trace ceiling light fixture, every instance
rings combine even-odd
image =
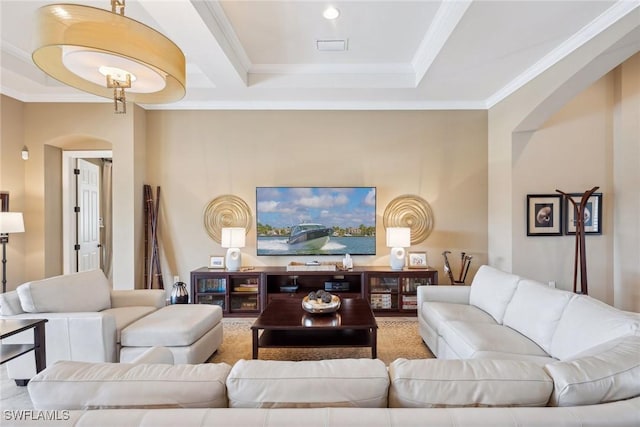
[[[323,13],[323,17],[329,20],[333,20],[339,17],[340,13],[340,11],[336,8],[332,6],[330,6],[325,9]]]
[[[111,0],[111,11],[92,7],[72,4],[57,4],[45,6],[38,10],[36,44],[32,55],[34,63],[47,74],[63,83],[89,93],[113,99],[116,113],[126,113],[126,89],[131,102],[154,104],[178,101],[185,96],[185,58],[180,48],[165,36],[144,24],[124,16],[125,0]]]

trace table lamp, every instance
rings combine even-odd
[[[240,248],[245,247],[245,235],[246,233],[245,228],[239,227],[228,227],[226,228],[222,228],[221,241],[221,246],[224,248],[228,248],[226,255],[225,262],[227,270],[232,271],[239,271],[241,264],[241,255]]]
[[[6,293],[6,245],[8,242],[8,233],[21,233],[25,231],[24,226],[23,214],[18,212],[0,212],[0,241],[2,244],[2,293]]]
[[[410,228],[406,227],[390,227],[386,229],[386,246],[391,248],[390,255],[390,266],[392,270],[402,270],[405,265],[405,248],[410,246],[411,241]]]

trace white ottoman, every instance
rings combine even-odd
[[[219,306],[202,304],[177,304],[164,307],[136,321],[121,331],[120,363],[128,363],[150,347],[159,346],[166,347],[173,353],[175,364],[194,364],[203,363],[220,347],[223,337],[222,316],[222,310]]]

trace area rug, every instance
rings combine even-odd
[[[377,356],[387,365],[397,358],[418,359],[434,357],[420,337],[418,331],[418,323],[416,318],[382,318],[378,317]],[[223,323],[223,344],[208,361],[214,363],[225,362],[233,365],[238,359],[252,359],[252,337],[250,327],[255,319],[224,318]],[[259,349],[259,358],[265,360],[289,360],[294,361],[345,358],[371,358],[371,349],[367,347],[346,347],[344,348],[289,348],[285,349],[273,348]]]

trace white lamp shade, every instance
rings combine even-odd
[[[11,233],[21,233],[25,231],[23,218],[23,214],[20,212],[0,212],[0,233],[6,234]]]
[[[386,246],[393,248],[405,248],[411,246],[411,241],[410,228],[406,227],[390,227],[386,229]]]
[[[221,239],[221,246],[224,248],[243,248],[245,245],[245,229],[241,227],[229,227],[227,228],[222,228]]]

